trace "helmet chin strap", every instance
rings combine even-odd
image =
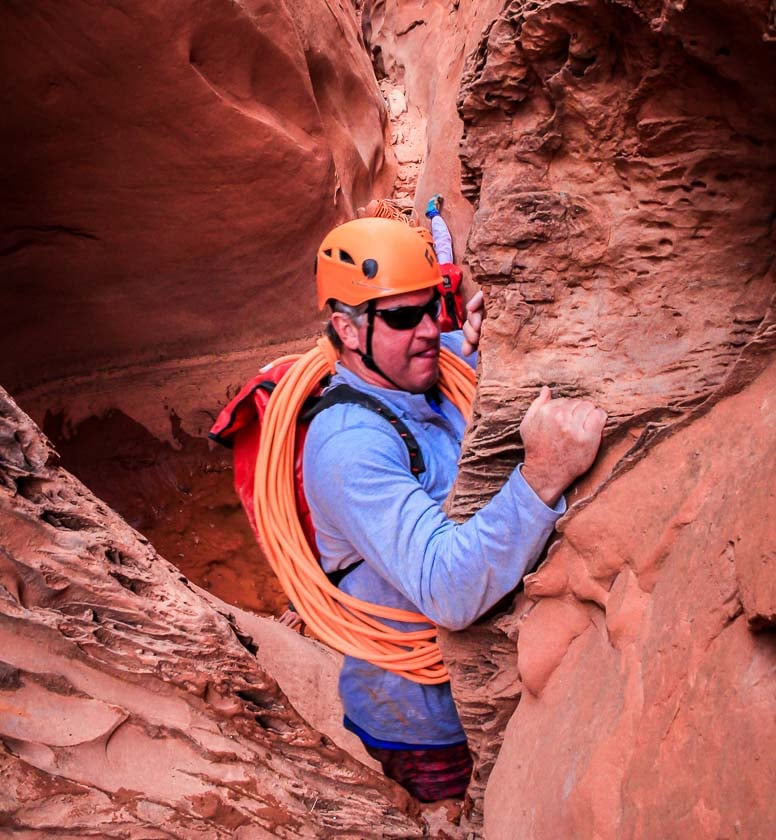
[[[355,351],[360,357],[365,367],[374,372],[390,383],[398,390],[404,391],[407,389],[402,387],[381,370],[374,359],[372,349],[372,342],[376,308],[376,304],[374,299],[368,300],[367,313],[367,323],[366,352],[362,352],[359,348]]]

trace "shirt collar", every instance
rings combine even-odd
[[[336,372],[331,381],[331,387],[338,384],[346,384],[363,392],[374,396],[387,404],[398,413],[413,415],[417,417],[431,416],[436,413],[430,404],[425,393],[415,394],[402,390],[381,387],[367,382],[358,375],[338,361],[336,365]],[[428,393],[441,403],[441,395],[437,386],[433,386]]]

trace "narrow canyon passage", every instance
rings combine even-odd
[[[776,461],[775,367],[776,21],[768,0],[709,0],[705,3],[489,0],[244,2],[110,3],[67,0],[45,10],[10,1],[0,11],[4,59],[2,146],[0,444],[0,825],[36,836],[159,838],[426,837],[517,840],[770,837],[775,822],[776,598],[773,465]],[[603,447],[592,469],[567,492],[568,508],[538,569],[486,619],[438,638],[475,766],[462,812],[421,808],[344,737],[339,710],[320,699],[335,696],[340,655],[267,619],[288,603],[263,559],[232,487],[231,454],[206,440],[217,413],[266,362],[311,348],[322,327],[310,275],[323,234],[377,197],[393,196],[419,213],[440,192],[468,293],[481,287],[487,300],[475,401],[447,514],[460,522],[487,504],[522,457],[519,421],[543,384],[556,396],[592,400],[608,412]]]

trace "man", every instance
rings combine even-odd
[[[328,331],[342,351],[332,385],[347,384],[382,401],[404,422],[418,443],[426,466],[418,478],[411,473],[407,448],[394,428],[382,416],[358,404],[335,404],[316,416],[309,427],[304,453],[305,486],[325,572],[349,570],[338,585],[355,598],[422,613],[436,624],[454,630],[465,628],[516,587],[524,573],[532,568],[565,507],[561,492],[591,465],[599,446],[606,414],[583,400],[554,400],[546,387],[528,410],[521,426],[526,458],[495,497],[467,522],[456,525],[440,509],[455,479],[465,421],[454,405],[437,391],[440,340],[459,353],[472,353],[478,344],[483,312],[481,294],[471,299],[464,331],[441,336],[437,322],[439,269],[433,250],[413,229],[399,221],[365,217],[341,225],[327,235],[318,252],[316,274],[320,307],[328,303],[332,311]],[[347,728],[359,735],[369,752],[382,763],[384,772],[424,802],[463,795],[473,766],[448,684],[422,685],[358,659],[346,656],[339,683]]]

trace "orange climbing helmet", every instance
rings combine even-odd
[[[373,217],[368,217],[347,222],[335,228],[324,238],[316,257],[316,278],[319,308],[323,308],[331,298],[355,307],[370,300],[436,286],[441,280],[439,265],[432,246],[419,236],[417,230],[398,220]]]

